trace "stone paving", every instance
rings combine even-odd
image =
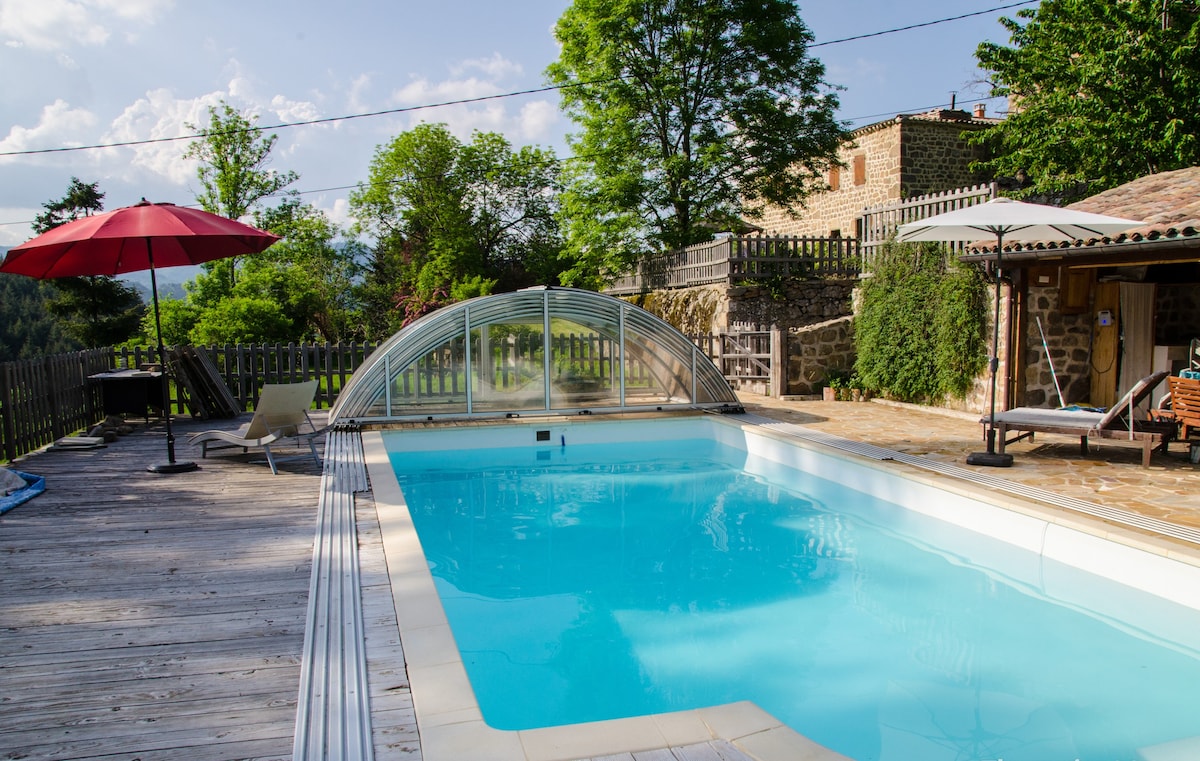
[[[1155,452],[1149,468],[1141,468],[1141,445],[1111,440],[1090,440],[1088,456],[1081,456],[1077,437],[1038,433],[1034,442],[1022,441],[1005,448],[1014,456],[1014,466],[1004,469],[969,466],[964,462],[968,453],[986,449],[978,415],[897,404],[880,400],[856,402],[792,401],[738,393],[747,411],[909,454],[918,455],[1057,493],[1200,529],[1200,465],[1190,463],[1188,444],[1175,441],[1166,454]]]

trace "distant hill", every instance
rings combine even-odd
[[[160,300],[173,299],[182,299],[186,295],[182,283],[165,283],[159,279],[157,287]],[[141,294],[143,302],[147,304],[151,302],[152,293],[148,276],[144,283],[139,280],[122,276],[121,280],[136,290]]]

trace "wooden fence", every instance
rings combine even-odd
[[[52,356],[40,359],[0,363],[0,452],[7,461],[51,443],[56,439],[92,425],[101,417],[102,401],[100,384],[88,381],[89,376],[109,370],[111,366],[111,351],[106,348]]]
[[[52,443],[57,439],[92,426],[104,417],[101,384],[89,377],[116,369],[126,369],[160,361],[155,348],[115,349],[110,347],[37,359],[0,363],[0,456],[8,461]],[[197,347],[211,358],[241,409],[252,409],[264,382],[293,382],[319,378],[316,407],[331,407],[344,383],[378,345],[370,343],[326,344],[236,345]],[[176,413],[187,409],[177,387],[172,383],[170,405]]]
[[[858,235],[861,245],[863,271],[869,271],[876,249],[894,235],[900,225],[988,201],[997,196],[997,185],[993,182],[938,193],[918,196],[865,209],[858,221]],[[966,243],[961,243],[954,246],[961,249]]]
[[[859,248],[856,239],[842,238],[743,236],[731,236],[688,247],[681,251],[651,258],[642,265],[638,273],[617,278],[604,292],[613,295],[625,295],[658,289],[680,288],[717,283],[733,284],[785,277],[800,278],[851,278],[857,276],[859,269]]]
[[[57,439],[89,428],[105,417],[102,385],[91,376],[160,362],[155,347],[117,348],[112,347],[0,364],[0,459],[9,461],[50,444]],[[329,408],[351,375],[378,345],[370,343],[325,344],[234,345],[195,347],[210,358],[241,409],[253,409],[262,383],[295,382],[318,378],[317,408]],[[772,375],[785,365],[777,357],[780,338],[766,331],[746,331],[718,336],[692,336],[692,341],[714,361],[735,387],[778,388],[781,381]],[[598,335],[566,334],[554,336],[554,380],[562,382],[579,377],[581,383],[608,378],[614,387],[620,368],[613,342]],[[434,352],[399,381],[401,395],[432,396],[461,394],[466,372],[443,352]],[[521,384],[519,357],[531,358],[542,350],[539,337],[535,346],[503,341],[493,346],[492,373],[498,389]],[[625,367],[625,383],[632,387],[649,384],[651,371],[644,363],[633,359]],[[186,414],[189,408],[180,388],[172,382],[169,394],[171,410]]]

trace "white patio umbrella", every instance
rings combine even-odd
[[[1012,462],[1011,455],[995,453],[995,416],[998,357],[1000,303],[1000,269],[1004,241],[1075,241],[1108,236],[1145,224],[1139,221],[1038,204],[1020,202],[1005,198],[996,198],[987,202],[940,214],[900,226],[896,240],[900,242],[932,241],[951,242],[973,242],[992,235],[996,237],[995,308],[992,355],[990,363],[991,380],[989,424],[987,434],[987,451],[968,455],[968,464],[1008,467]]]

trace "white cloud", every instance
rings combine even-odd
[[[510,61],[497,52],[489,58],[477,59],[469,59],[454,65],[450,69],[452,76],[459,77],[472,70],[480,71],[484,76],[494,79],[502,79],[506,77],[519,77],[523,72],[523,68],[520,64]]]
[[[465,79],[452,79],[439,82],[432,82],[425,78],[415,78],[407,85],[393,92],[392,97],[393,102],[402,106],[421,105],[478,98],[500,94],[500,89],[493,83],[472,77]]]
[[[282,95],[275,95],[271,99],[267,108],[274,113],[280,123],[285,123],[314,120],[321,117],[319,109],[315,104],[309,101],[300,101],[292,100]]]
[[[120,29],[126,38],[138,31],[134,23],[144,25],[153,24],[161,13],[173,6],[173,0],[0,0],[0,38],[9,46],[24,46],[39,50],[57,50],[74,46],[94,46],[107,44],[112,35],[111,28]]]
[[[29,240],[33,235],[32,226],[24,220],[32,220],[39,214],[46,211],[42,208],[0,207],[0,220],[22,220],[22,223],[0,224],[0,246],[14,246]]]
[[[208,122],[208,109],[219,104],[225,94],[216,92],[189,99],[177,99],[165,88],[151,91],[125,109],[113,122],[108,133],[103,138],[103,142],[126,142],[180,137],[191,133],[186,124],[202,125]],[[137,172],[149,172],[182,187],[196,175],[196,162],[182,158],[188,142],[184,140],[171,140],[132,147],[133,158],[121,173],[124,179],[132,179]]]
[[[533,142],[545,141],[555,136],[555,127],[561,118],[556,104],[542,99],[524,104],[521,108],[518,117],[518,133],[523,139]]]
[[[66,147],[82,145],[92,134],[91,129],[96,122],[96,117],[89,110],[72,108],[66,101],[59,99],[43,108],[37,124],[30,128],[14,125],[6,136],[0,140],[0,152],[14,152],[39,149],[48,146],[61,146]],[[0,162],[12,162],[20,157],[0,157]]]
[[[365,95],[369,90],[372,84],[372,80],[371,75],[364,73],[353,79],[348,89],[347,100],[347,104],[351,113],[358,113],[372,110],[364,98]]]

